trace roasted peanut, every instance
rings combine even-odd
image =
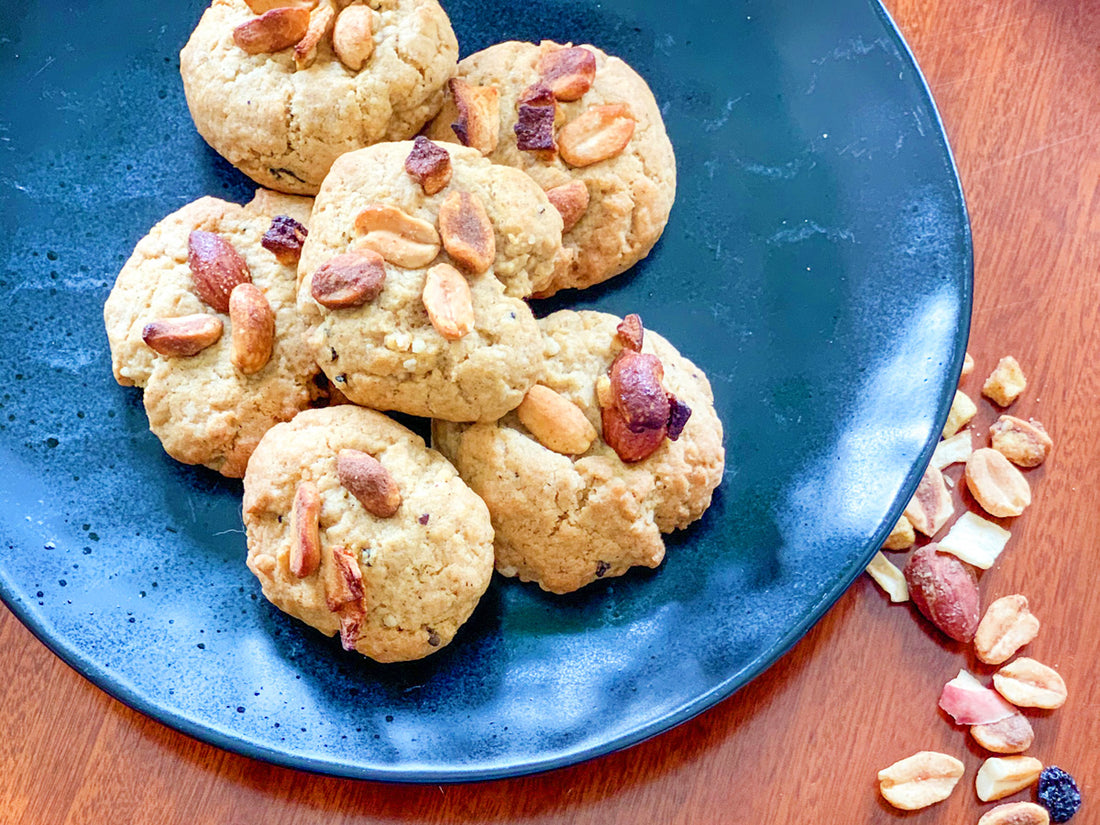
[[[980,505],[990,514],[997,517],[1011,517],[1020,515],[1031,502],[1030,487],[1026,479],[1001,453],[991,448],[982,448],[975,451],[967,461],[965,473],[968,488]]]
[[[1023,595],[1015,594],[997,599],[989,605],[975,633],[974,642],[977,657],[983,662],[989,664],[1001,664],[1013,656],[1019,649],[1033,640],[1039,632],[1040,622],[1029,610],[1028,600]]]

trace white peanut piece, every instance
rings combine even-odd
[[[964,765],[960,760],[945,754],[929,751],[922,751],[899,761],[878,773],[880,792],[891,805],[902,810],[917,810],[942,801],[948,797],[964,773]]]
[[[542,445],[555,452],[566,455],[579,455],[587,452],[598,433],[578,406],[552,389],[543,385],[533,385],[516,411],[521,422]]]
[[[619,155],[629,143],[634,133],[636,122],[627,104],[609,104],[591,107],[560,130],[557,139],[559,153],[566,163],[574,167],[585,167]]]
[[[1040,628],[1040,621],[1029,610],[1028,600],[1023,595],[1016,594],[999,598],[990,604],[977,629],[974,640],[976,654],[981,661],[988,664],[1001,664],[1013,656],[1020,648],[1034,640]]]
[[[388,262],[403,268],[419,268],[429,265],[441,251],[441,241],[438,233],[432,224],[412,216],[393,206],[381,204],[373,204],[360,211],[355,220],[355,228],[361,235],[355,247],[370,249],[378,253]]]
[[[1021,657],[1003,667],[993,675],[993,683],[996,690],[1011,703],[1020,707],[1032,707],[1046,709],[1054,709],[1062,706],[1066,701],[1068,693],[1064,680],[1055,670],[1031,658]]]
[[[978,797],[984,802],[1003,798],[1027,787],[1037,781],[1043,768],[1042,762],[1032,757],[1025,756],[989,757],[978,770],[975,781],[975,787]]]
[[[293,532],[289,561],[289,568],[294,575],[303,579],[315,572],[320,564],[320,543],[319,520],[322,501],[317,486],[311,482],[302,482],[297,488],[292,509]]]
[[[373,10],[367,5],[353,5],[342,10],[336,18],[332,37],[334,50],[341,63],[352,71],[360,71],[372,55],[374,50],[372,23]]]
[[[1020,515],[1031,502],[1031,490],[1026,478],[999,452],[991,448],[982,448],[974,452],[967,461],[965,473],[968,489],[984,510],[996,517],[1012,517]]]

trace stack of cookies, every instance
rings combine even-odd
[[[151,428],[172,457],[243,479],[249,565],[268,599],[281,609],[378,662],[418,659],[446,645],[472,613],[496,571],[565,594],[637,566],[656,567],[665,555],[662,535],[701,517],[724,471],[722,431],[706,376],[636,316],[562,310],[537,320],[527,299],[594,285],[626,270],[651,251],[667,221],[676,189],[674,156],[652,93],[636,71],[592,46],[504,42],[457,62],[458,42],[437,0],[214,0],[181,54],[184,86],[197,129],[216,150],[263,187],[246,207],[206,197],[166,217],[136,246],[105,306],[105,319],[117,381],[142,387]],[[391,411],[431,419],[433,447],[386,415]]]

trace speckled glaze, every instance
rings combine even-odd
[[[203,144],[188,119],[176,56],[202,10],[196,0],[156,9],[131,0],[94,4],[32,2],[0,5],[0,259],[5,318],[0,331],[0,596],[48,646],[104,690],[170,726],[234,751],[298,768],[360,778],[432,782],[498,778],[566,765],[641,741],[729,697],[801,637],[862,569],[914,488],[947,412],[968,332],[973,266],[967,216],[946,141],[923,80],[886,14],[873,0],[706,2],[674,15],[663,0],[445,2],[465,54],[508,38],[591,42],[625,58],[647,78],[661,104],[678,159],[679,194],[664,240],[634,272],[585,293],[563,293],[535,308],[540,315],[563,306],[639,314],[708,372],[726,429],[727,472],[710,512],[688,531],[671,537],[665,564],[559,598],[499,577],[452,645],[421,663],[382,667],[346,653],[266,604],[245,566],[239,483],[171,461],[148,430],[139,392],[113,382],[100,311],[115,275],[139,238],[162,216],[205,193],[247,201],[251,185]]]

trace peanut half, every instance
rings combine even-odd
[[[1020,707],[1032,707],[1046,709],[1057,709],[1065,703],[1068,693],[1064,680],[1055,670],[1031,658],[1021,657],[1003,667],[993,675],[993,683],[996,690],[1011,703]]]
[[[340,62],[351,71],[359,72],[373,54],[374,48],[372,25],[373,10],[367,5],[353,5],[345,8],[340,12],[335,21],[332,34],[333,48]]]
[[[233,289],[229,302],[229,312],[231,324],[231,362],[244,375],[255,374],[264,368],[271,359],[275,341],[275,315],[267,299],[261,290],[251,283],[242,283]]]
[[[374,300],[382,291],[386,277],[383,258],[374,250],[364,249],[338,255],[326,262],[313,274],[309,292],[316,302],[329,309],[341,309],[359,307]]]
[[[233,245],[217,234],[202,230],[194,230],[188,236],[188,262],[197,296],[218,312],[227,313],[229,309],[229,296],[238,283],[251,283],[251,273],[247,264]]]
[[[1037,781],[1043,768],[1042,762],[1032,757],[1018,756],[990,757],[982,764],[977,773],[975,781],[975,788],[980,801],[990,801],[1003,798],[1027,787]]]
[[[881,795],[892,805],[902,810],[917,810],[942,801],[948,797],[964,773],[964,764],[959,760],[946,754],[930,751],[922,751],[899,761],[877,773]]]
[[[245,52],[251,55],[277,52],[295,45],[306,35],[310,21],[310,10],[302,7],[283,6],[272,9],[237,26],[233,32],[234,43]]]
[[[1034,741],[1034,730],[1026,717],[1019,713],[1016,713],[998,722],[970,726],[970,734],[979,745],[987,750],[997,753],[1008,754],[1020,753],[1027,750]]]
[[[1053,446],[1053,441],[1041,423],[1033,418],[1027,421],[1008,415],[1003,415],[990,428],[991,446],[1015,464],[1022,467],[1031,468],[1043,463]]]
[[[299,484],[293,502],[291,519],[292,541],[289,557],[289,569],[297,578],[305,578],[317,570],[321,561],[319,522],[322,501],[317,487],[314,483],[306,481]]]
[[[581,180],[574,180],[567,183],[550,189],[546,191],[547,196],[551,203],[561,215],[563,220],[563,232],[567,232],[574,228],[584,215],[589,205],[590,197],[587,185]]]
[[[977,825],[1050,825],[1050,816],[1048,811],[1040,805],[1029,802],[1015,802],[998,805],[986,812],[978,821]]]
[[[597,436],[597,432],[580,408],[571,401],[545,385],[534,385],[528,391],[516,411],[520,421],[542,445],[555,452],[566,455],[580,455],[587,451]]]
[[[331,32],[337,13],[333,0],[324,0],[311,12],[310,19],[306,34],[295,44],[294,51],[295,64],[298,69],[306,69],[314,63],[317,55],[317,48],[322,39]]]
[[[337,474],[342,486],[350,492],[363,506],[371,514],[381,518],[389,518],[396,513],[402,501],[402,497],[397,484],[391,473],[374,456],[362,451],[351,449],[345,449],[340,451],[337,457]]]
[[[585,167],[619,155],[629,143],[634,133],[636,122],[628,104],[609,104],[591,107],[560,130],[557,138],[558,150],[566,163],[574,167]]]
[[[434,266],[427,272],[422,294],[422,301],[432,326],[447,340],[454,341],[463,337],[473,329],[475,320],[470,287],[464,276],[452,266],[443,263]]]
[[[1011,356],[1005,356],[999,361],[997,366],[983,385],[982,394],[1000,406],[1005,407],[1011,405],[1027,386],[1026,378],[1017,360]]]
[[[276,8],[293,7],[311,9],[317,5],[317,0],[246,0],[246,4],[254,14],[261,15]]]
[[[443,247],[456,263],[470,273],[479,274],[486,272],[493,263],[496,253],[495,237],[492,224],[480,198],[469,192],[453,191],[441,202],[438,215],[439,231]]]
[[[342,545],[329,546],[322,547],[323,558],[322,567],[326,605],[331,612],[339,612],[345,605],[361,600],[364,594],[361,569],[359,566],[358,553]]]
[[[1039,620],[1030,612],[1027,598],[1018,594],[998,598],[989,605],[975,633],[974,642],[977,657],[983,662],[989,664],[1001,664],[1013,656],[1019,649],[1033,640],[1037,636],[1040,626]]]
[[[930,538],[940,531],[954,513],[954,506],[950,492],[947,487],[942,473],[933,466],[928,466],[912,498],[904,510],[904,514],[916,530]]]
[[[382,204],[373,204],[363,209],[355,218],[355,227],[361,236],[356,243],[356,248],[365,248],[373,250],[394,265],[406,268],[419,268],[429,265],[439,253],[441,246],[439,234],[431,223],[411,216],[396,207]]]
[[[545,52],[536,64],[541,81],[549,88],[557,100],[566,101],[574,101],[580,99],[591,87],[595,78],[597,68],[595,55],[589,50],[582,47],[564,47]]]
[[[463,145],[477,149],[483,155],[490,155],[496,148],[499,141],[500,118],[499,91],[495,86],[474,86],[460,78],[452,78],[447,82],[457,109],[457,119],[452,125],[453,132]]]
[[[969,490],[982,508],[995,517],[1012,517],[1020,515],[1031,502],[1030,486],[1023,474],[999,452],[991,448],[982,448],[975,451],[966,462],[965,476]]]
[[[168,357],[191,357],[208,348],[218,341],[223,333],[223,323],[221,319],[212,315],[199,313],[180,317],[155,320],[144,326],[141,339],[158,354]]]

